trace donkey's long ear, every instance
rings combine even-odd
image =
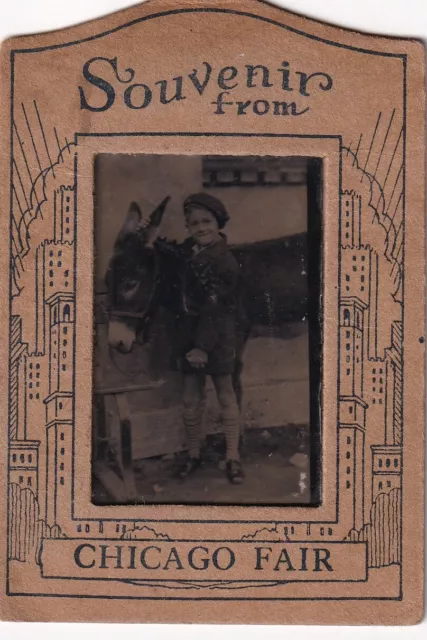
[[[139,224],[141,220],[142,216],[141,210],[139,206],[136,202],[132,202],[130,206],[124,223],[116,239],[115,244],[116,248],[127,237],[132,234],[136,233]]]
[[[168,194],[162,201],[155,209],[150,216],[150,227],[160,227],[161,222],[168,203],[171,198]]]

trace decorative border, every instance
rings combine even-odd
[[[361,451],[359,462],[362,470],[360,494],[353,488],[353,527],[342,533],[340,540],[366,543],[369,567],[401,566],[402,548],[402,516],[401,487],[403,372],[404,239],[406,128],[406,55],[373,51],[336,43],[297,30],[263,16],[226,9],[195,9],[173,10],[147,16],[83,40],[47,47],[11,51],[11,127],[10,318],[8,513],[8,561],[38,562],[42,539],[65,537],[59,515],[58,492],[66,478],[60,474],[61,440],[71,445],[73,462],[75,330],[75,275],[77,214],[77,153],[71,154],[72,147],[78,144],[78,133],[73,143],[60,141],[57,129],[52,129],[57,151],[52,151],[52,132],[46,133],[36,101],[30,107],[21,104],[28,132],[18,131],[14,101],[14,55],[65,47],[101,37],[145,20],[181,13],[217,12],[254,18],[321,42],[371,55],[399,58],[403,61],[403,122],[393,151],[385,181],[381,185],[376,176],[383,154],[388,150],[396,127],[395,110],[390,113],[386,135],[380,143],[380,154],[373,172],[369,171],[373,147],[377,145],[377,133],[383,113],[378,115],[364,163],[360,155],[362,132],[357,143],[340,144],[340,199],[339,324],[338,383],[340,390],[338,411],[337,494],[349,481],[342,477],[348,452],[354,460]],[[44,220],[43,208],[53,209],[53,217],[45,219],[54,229],[35,249],[35,349],[31,350],[22,333],[23,316],[18,309],[25,264],[34,249],[29,242],[29,228],[35,220]],[[380,297],[379,275],[381,263],[391,263],[395,286],[393,298],[401,307],[401,319],[390,323],[391,335],[382,359],[378,357],[379,321],[372,303]],[[51,327],[48,353],[43,327],[48,314],[62,314],[73,343],[71,388],[55,383],[52,370],[60,381],[62,374],[55,369]],[[273,529],[258,529],[241,538],[285,540],[328,540],[330,522],[277,523]],[[32,439],[31,424],[27,420],[30,403],[37,401],[46,409],[47,469],[46,496],[41,495],[38,483],[38,466],[44,454],[42,439]],[[150,528],[139,519],[129,531],[123,519],[112,519],[118,539],[150,540],[169,537]],[[366,445],[366,420],[374,405],[384,407],[384,440]],[[381,252],[364,240],[363,207],[372,208],[374,223],[382,227],[385,235]],[[399,598],[175,598],[135,598],[142,599],[253,600],[348,600],[402,599],[401,571],[399,571],[400,593]],[[156,133],[110,133],[93,135],[221,136],[274,137],[278,134]],[[376,398],[366,403],[367,378],[363,372],[369,362],[375,378],[386,380]],[[74,182],[49,191],[49,182],[73,159]],[[369,269],[369,295],[362,290],[362,274],[355,290],[352,262],[360,259]],[[365,451],[372,452],[372,507],[368,514],[362,503],[369,498],[370,490],[364,484],[367,475],[363,470]],[[396,158],[403,156],[389,200],[384,192]],[[41,171],[32,177],[24,148],[33,150]],[[48,393],[30,392],[30,386],[48,380]],[[56,270],[49,267],[62,268],[61,286],[68,282],[69,291],[55,286]],[[361,190],[367,188],[365,197],[351,186],[354,172],[360,177]],[[343,393],[345,382],[344,368],[350,371],[352,393]],[[11,593],[9,589],[9,562],[7,568],[7,595],[56,596],[52,594]],[[61,400],[72,399],[72,409],[59,416]],[[25,188],[21,172],[26,170],[32,184],[28,193]],[[360,469],[355,462],[350,474],[355,483]],[[350,357],[342,347],[345,340],[351,340]],[[109,520],[98,521],[100,537]],[[394,197],[401,178],[402,189],[396,205]],[[358,340],[363,354],[358,362],[355,348]],[[42,375],[42,358],[50,374]],[[31,370],[37,375],[37,363],[40,367],[39,378],[30,377]],[[61,595],[55,597],[106,597]],[[388,408],[394,413],[387,424]],[[318,138],[339,136],[289,136]],[[391,202],[397,206],[389,216]],[[31,144],[23,145],[24,134]],[[22,489],[21,476],[28,482]],[[73,274],[73,294],[69,273]],[[54,498],[47,498],[53,487]],[[135,596],[116,596],[125,600]],[[310,531],[319,525],[319,533]],[[78,539],[91,539],[83,534]]]

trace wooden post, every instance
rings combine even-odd
[[[129,501],[137,501],[137,492],[133,467],[132,450],[132,442],[130,410],[126,393],[115,394],[119,414],[120,424],[120,459],[121,469],[125,486],[126,494]]]

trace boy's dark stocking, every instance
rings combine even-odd
[[[222,376],[212,376],[216,391],[218,400],[222,410],[222,418],[227,446],[227,460],[239,460],[239,454],[240,414],[236,399],[236,396],[233,387],[231,375],[224,375]]]
[[[183,403],[184,407],[183,414],[183,420],[186,430],[187,439],[189,454],[190,458],[200,458],[200,452],[202,433],[202,421],[205,402],[205,394],[204,390],[205,382],[205,375],[198,373],[184,375],[184,384]]]

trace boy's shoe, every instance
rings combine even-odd
[[[176,475],[179,478],[184,479],[189,475],[195,472],[201,465],[201,457],[192,457],[188,455],[181,463],[178,468]]]
[[[242,484],[244,480],[244,475],[241,463],[239,460],[228,460],[226,464],[226,470],[227,476],[231,484]]]

